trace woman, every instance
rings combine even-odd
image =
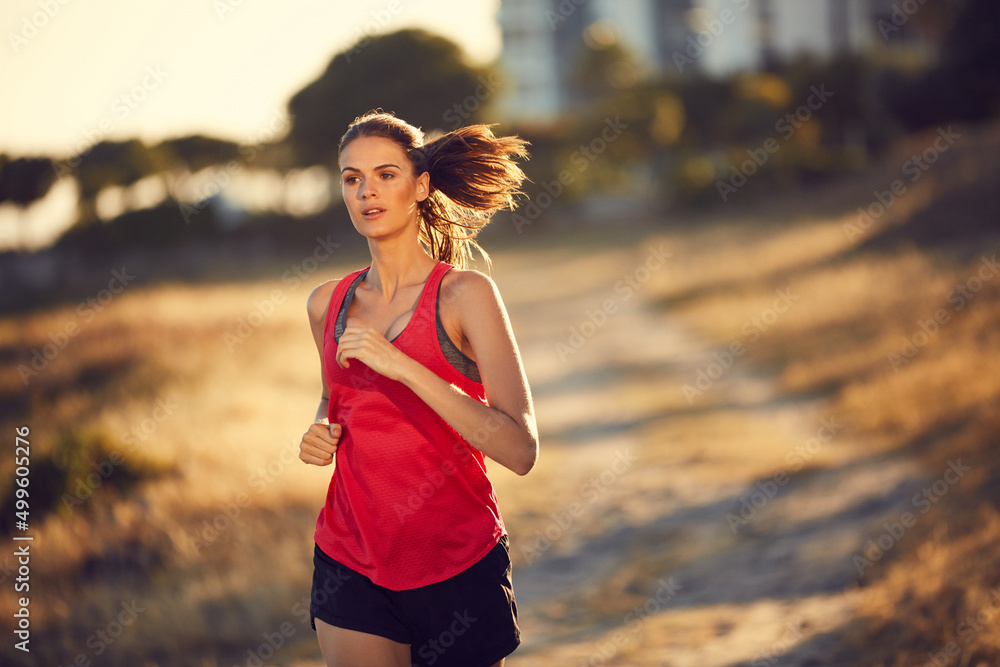
[[[527,156],[522,139],[494,136],[487,126],[467,126],[424,144],[422,132],[390,114],[370,113],[354,121],[340,142],[339,160],[343,196],[356,230],[368,240],[372,266],[316,288],[308,300],[308,314],[321,359],[323,391],[315,422],[301,440],[300,459],[320,467],[336,461],[327,499],[317,521],[311,614],[325,661],[329,667],[436,665],[470,667],[500,665],[521,641],[511,583],[507,535],[485,467],[484,456],[524,476],[537,459],[537,433],[530,392],[504,306],[492,280],[477,271],[463,270],[478,231],[496,210],[512,207],[524,174],[512,158]]]

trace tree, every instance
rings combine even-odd
[[[54,166],[51,160],[47,158],[25,158],[9,159],[4,155],[0,155],[0,204],[9,202],[20,208],[25,208],[46,195],[54,182],[56,177]],[[21,229],[22,235],[25,230]]]
[[[639,66],[632,55],[618,41],[600,42],[585,41],[579,51],[573,77],[577,92],[582,102],[591,102],[613,95],[619,91],[634,88],[639,81]]]
[[[996,54],[996,45],[1000,37],[1000,7],[995,0],[968,0],[965,10],[960,13],[955,25],[945,42],[942,55],[942,69],[957,77],[961,77],[968,85],[970,94],[978,97],[978,105],[968,110],[971,119],[980,120],[994,116],[1000,109],[1000,62]]]
[[[885,84],[884,98],[891,113],[909,130],[918,130],[950,121],[978,122],[995,117],[1000,111],[1000,62],[995,53],[995,46],[1000,36],[1000,5],[994,0],[967,0],[943,41],[939,65],[924,72],[917,78],[889,77]]]
[[[294,145],[297,166],[330,165],[335,162],[340,138],[355,118],[375,108],[390,112],[427,131],[438,129],[452,129],[479,119],[484,104],[500,84],[491,77],[465,63],[461,50],[453,42],[420,30],[411,29],[362,40],[351,48],[335,56],[321,76],[294,95],[288,105],[293,122],[288,139]]]
[[[0,204],[10,202],[20,207],[26,207],[35,201],[45,196],[55,181],[55,173],[52,162],[47,158],[24,158],[10,159],[0,154]]]
[[[214,165],[222,164],[239,157],[239,146],[233,142],[199,134],[165,140],[151,149],[158,162],[166,163],[163,167],[179,166],[193,173]]]
[[[88,225],[96,220],[96,198],[103,189],[112,186],[128,187],[146,176],[158,173],[159,168],[148,148],[139,139],[131,139],[122,142],[104,141],[96,144],[80,157],[80,162],[76,169],[75,174],[79,188],[79,217],[76,225]]]

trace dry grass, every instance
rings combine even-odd
[[[990,597],[1000,584],[997,566],[1000,543],[998,434],[1000,429],[1000,276],[996,276],[959,310],[947,298],[957,284],[965,284],[981,267],[981,255],[963,263],[948,254],[905,248],[893,253],[863,254],[827,264],[802,268],[782,278],[802,300],[747,352],[746,361],[776,375],[782,396],[790,397],[831,396],[829,412],[848,425],[851,436],[861,442],[875,461],[913,460],[923,469],[927,485],[941,478],[953,460],[961,460],[973,469],[923,516],[903,488],[896,487],[890,474],[877,488],[881,495],[900,498],[901,509],[886,515],[891,522],[907,509],[917,515],[918,522],[885,557],[859,577],[858,616],[832,633],[839,639],[807,641],[787,653],[782,664],[924,665],[933,654],[953,665],[993,665],[1000,659],[1000,631]],[[778,282],[766,280],[696,301],[681,310],[694,323],[710,322],[710,333],[725,341],[727,330],[733,340],[744,319],[765,308]],[[914,356],[900,364],[905,338],[911,341],[940,310],[948,316],[922,346],[904,350]],[[886,531],[876,521],[862,537],[877,539]],[[981,613],[978,626],[962,625],[964,619]],[[836,496],[825,502],[827,514],[835,511]],[[1000,243],[980,249],[990,258]],[[814,241],[828,237],[821,224]],[[638,659],[621,664],[657,664]]]

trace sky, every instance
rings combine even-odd
[[[279,124],[289,97],[323,72],[333,55],[368,34],[389,32],[408,27],[423,27],[455,41],[466,51],[472,64],[490,62],[500,54],[500,31],[495,19],[500,0],[4,0],[0,7],[0,92],[0,154],[69,157],[97,140],[138,137],[150,142],[197,132],[243,142]]]

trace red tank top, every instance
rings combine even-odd
[[[336,363],[335,323],[349,287],[366,269],[342,278],[332,294],[324,328],[323,368],[330,391],[329,420],[342,425],[342,433],[325,505],[318,516],[314,541],[326,554],[384,587],[398,591],[440,582],[465,570],[487,554],[506,532],[483,456],[403,383],[385,378],[354,358],[346,370]],[[436,323],[438,286],[451,265],[440,261],[428,277],[408,325],[391,343],[400,350],[474,398],[486,403],[484,387],[462,374],[447,361],[438,341]]]

